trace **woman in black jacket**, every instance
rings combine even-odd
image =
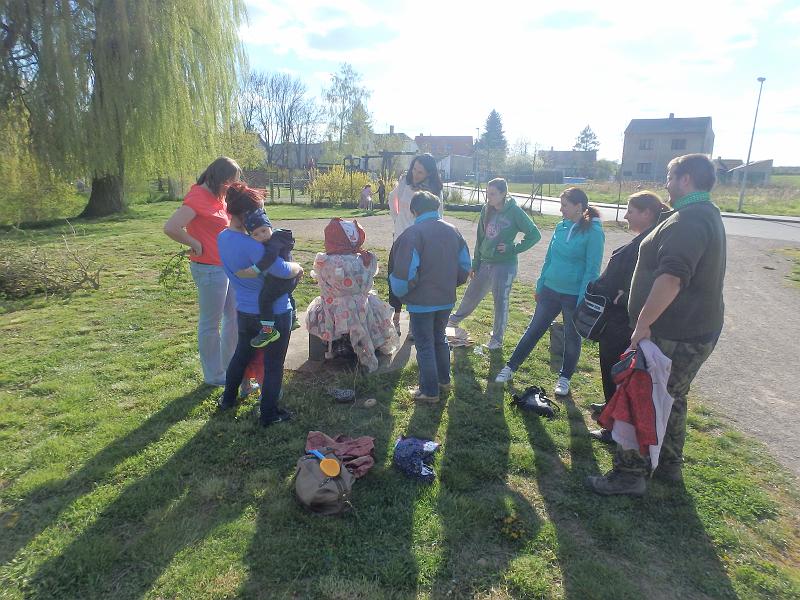
[[[591,284],[592,291],[602,295],[612,302],[608,309],[607,325],[599,340],[599,355],[605,402],[591,405],[594,415],[599,414],[614,394],[616,387],[611,376],[611,369],[619,360],[621,354],[628,348],[633,330],[630,326],[627,304],[633,273],[637,262],[640,243],[658,222],[661,212],[668,209],[658,195],[650,191],[642,191],[629,196],[628,207],[624,219],[629,223],[629,229],[637,235],[628,243],[614,250],[605,269],[598,279]],[[602,429],[589,432],[591,436],[603,442],[613,443],[610,431]]]

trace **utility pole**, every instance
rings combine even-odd
[[[743,208],[745,189],[747,181],[747,173],[750,161],[754,135],[762,90],[765,77],[757,77],[760,84],[757,103],[749,147],[746,161],[742,171],[742,178],[740,188],[738,207],[738,212],[742,212]]]

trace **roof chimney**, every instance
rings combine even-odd
[[[390,125],[390,129],[389,131],[390,135],[394,135],[395,131],[394,125]]]
[[[673,119],[674,117],[674,113],[669,113],[669,119]]]

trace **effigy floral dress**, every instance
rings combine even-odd
[[[370,372],[378,369],[378,360],[375,353],[391,354],[397,347],[398,337],[391,321],[394,312],[390,305],[379,298],[373,289],[373,280],[378,271],[377,260],[374,254],[368,253],[371,258],[367,267],[361,257],[355,254],[333,255],[318,253],[315,259],[312,275],[317,280],[321,294],[310,303],[306,317],[307,328],[310,333],[329,343],[347,334],[360,363]]]

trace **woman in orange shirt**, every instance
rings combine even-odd
[[[220,157],[210,164],[190,189],[181,205],[164,225],[164,233],[173,240],[190,247],[190,270],[198,291],[199,314],[198,323],[198,346],[205,384],[224,387],[226,370],[235,349],[237,341],[237,325],[234,295],[222,266],[217,246],[217,235],[229,225],[229,217],[226,211],[225,195],[230,184],[241,179],[241,169],[235,161],[226,157]]]

